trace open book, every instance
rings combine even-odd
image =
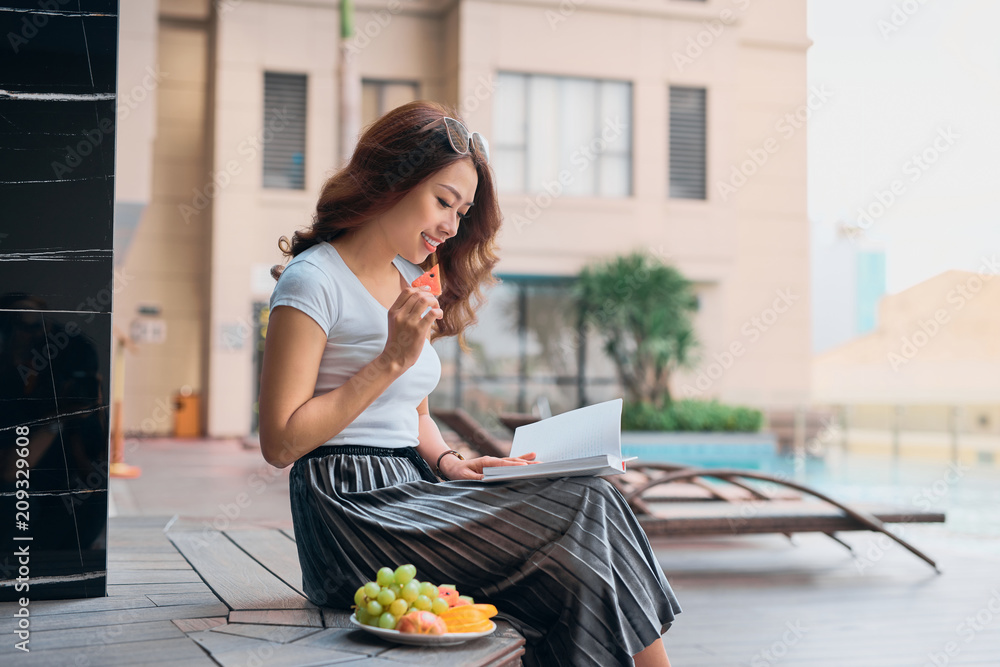
[[[566,412],[531,424],[522,425],[515,430],[510,456],[520,456],[534,451],[540,463],[523,466],[492,466],[484,468],[484,481],[545,477],[596,476],[624,473],[626,460],[621,457],[621,416],[623,400],[619,398]]]

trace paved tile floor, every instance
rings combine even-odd
[[[1000,539],[957,531],[947,526],[902,526],[906,538],[938,560],[943,574],[937,574],[906,551],[871,533],[844,533],[839,535],[854,547],[854,555],[822,535],[798,535],[793,542],[779,535],[693,540],[656,540],[653,547],[685,610],[664,638],[675,667],[740,665],[755,667],[777,665],[882,667],[887,666],[1000,665]],[[257,451],[245,448],[239,440],[186,440],[152,439],[130,443],[127,461],[144,469],[139,480],[112,480],[114,511],[119,515],[176,515],[222,530],[245,523],[281,527],[291,526],[287,494],[287,472],[269,467]]]

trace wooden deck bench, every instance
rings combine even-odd
[[[520,665],[525,639],[508,623],[500,620],[495,634],[459,645],[438,648],[403,646],[374,637],[352,626],[348,610],[318,608],[306,599],[301,588],[302,577],[292,531],[269,528],[246,528],[221,531],[207,530],[188,531],[182,528],[168,530],[167,536],[205,581],[231,609],[226,624],[189,635],[215,657],[217,652],[225,654],[236,650],[245,653],[248,643],[263,641],[274,643],[274,652],[282,654],[282,664],[296,664],[301,653],[302,664],[327,664],[313,661],[328,658],[331,662],[354,655],[372,665],[445,663],[449,665],[502,667]]]
[[[0,664],[132,666],[136,664],[193,667],[353,665],[396,667],[401,663],[477,667],[519,666],[525,639],[503,620],[493,635],[455,646],[435,648],[399,646],[349,626],[349,611],[316,607],[304,597],[293,533],[275,528],[250,525],[219,531],[202,522],[164,517],[115,517],[110,520],[108,548],[108,597],[31,602],[31,654],[15,650],[13,641],[0,644]],[[13,613],[15,602],[0,603],[0,630],[12,637],[17,620]]]

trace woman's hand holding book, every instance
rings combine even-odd
[[[506,457],[502,458],[486,456],[469,459],[461,460],[454,456],[447,456],[442,459],[440,465],[441,471],[449,481],[460,480],[483,480],[483,468],[493,466],[521,466],[536,463],[534,453],[528,453],[518,457]]]

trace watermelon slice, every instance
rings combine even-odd
[[[440,279],[440,271],[439,266],[434,266],[412,282],[411,286],[416,287],[429,286],[432,294],[436,297],[441,295],[442,291]]]

